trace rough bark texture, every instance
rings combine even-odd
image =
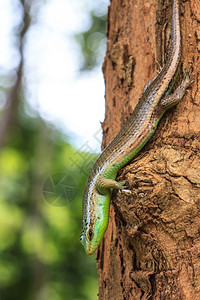
[[[193,83],[180,103],[174,108],[167,112],[161,121],[154,136],[135,159],[128,165],[120,171],[117,180],[125,181],[132,194],[114,192],[110,212],[110,219],[108,229],[98,251],[97,256],[99,275],[99,299],[200,299],[200,157],[199,153],[200,145],[200,93],[199,89],[200,31],[200,0],[195,0],[181,2],[182,49],[182,70],[188,69],[191,65],[195,74]],[[108,40],[107,52],[103,68],[106,87],[106,117],[102,126],[104,131],[103,148],[109,143],[132,112],[142,92],[145,83],[155,75],[158,68],[157,61],[162,65],[169,50],[171,29],[171,15],[172,1],[166,0],[112,0],[109,8],[107,32]],[[176,84],[180,83],[183,73],[182,71]]]

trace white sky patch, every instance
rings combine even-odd
[[[0,46],[1,44],[0,53],[0,70],[5,72],[16,67],[17,67],[20,58],[18,52],[14,47],[15,39],[13,41],[14,35],[12,35],[12,28],[18,24],[19,24],[22,12],[20,3],[16,0],[0,0],[0,10],[1,14],[0,21]],[[18,13],[16,14],[14,13],[17,9]]]
[[[82,76],[76,80],[68,81],[68,85],[61,81],[53,82],[49,88],[50,80],[42,83],[39,89],[39,110],[44,118],[50,119],[54,116],[58,116],[61,126],[71,129],[71,135],[75,140],[76,145],[80,147],[87,141],[89,141],[94,152],[95,151],[100,151],[100,143],[96,144],[96,140],[92,137],[101,130],[100,120],[103,120],[104,113],[103,92],[104,90],[103,77],[100,71],[99,72],[95,71],[95,72],[88,74]],[[47,104],[46,99],[50,99]],[[57,105],[55,107],[55,101]]]
[[[101,3],[99,14],[102,14],[108,4],[108,0],[99,0],[95,1],[91,0],[48,0],[46,4],[41,6],[38,16],[34,19],[34,23],[26,36],[25,52],[25,77],[26,93],[27,99],[31,106],[38,111],[43,118],[54,123],[60,128],[73,138],[73,142],[80,149],[85,143],[89,143],[92,151],[100,151],[100,141],[98,133],[98,140],[94,137],[101,128],[100,123],[104,118],[104,85],[103,76],[101,72],[101,65],[93,71],[78,75],[78,71],[82,58],[77,45],[72,38],[74,34],[88,29],[91,22],[88,12],[92,7],[96,10],[97,4]],[[0,32],[1,45],[5,45],[1,48],[0,59],[0,67],[8,67],[14,54],[16,65],[18,62],[16,52],[11,44],[11,24],[16,24],[19,20],[14,15],[13,4],[17,6],[20,13],[20,8],[19,1],[15,0],[0,0],[0,8],[1,12],[0,27],[5,30]],[[40,2],[35,1],[36,6]]]
[[[52,30],[57,32],[67,34],[65,33],[72,34],[89,29],[90,23],[91,23],[87,13],[86,7],[89,8],[89,4],[91,4],[91,0],[82,0],[84,1],[76,0],[71,1],[67,0],[49,0],[49,1],[40,14],[40,19],[45,26],[49,26]]]
[[[100,70],[102,66],[91,72],[86,72],[82,75],[77,75],[77,71],[81,63],[82,58],[77,45],[71,37],[74,34],[88,29],[91,22],[87,12],[89,6],[94,5],[94,1],[90,0],[80,1],[52,0],[40,11],[38,23],[33,27],[29,34],[29,42],[27,45],[27,57],[32,57],[28,60],[27,67],[30,73],[29,77],[31,92],[30,102],[32,106],[37,108],[43,118],[54,122],[71,136],[73,141],[79,149],[88,141],[93,151],[100,151],[100,142],[93,138],[93,135],[101,129],[100,123],[104,118],[104,84],[103,77]]]

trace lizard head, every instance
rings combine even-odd
[[[83,208],[83,215],[82,232],[80,238],[80,240],[83,245],[85,249],[86,253],[90,255],[93,254],[99,245],[103,237],[108,225],[109,215],[110,198],[110,194],[103,195],[99,193],[96,187],[94,187],[88,191],[86,190],[84,195]]]

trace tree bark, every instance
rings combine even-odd
[[[132,191],[132,195],[118,192],[113,192],[110,214],[109,226],[97,254],[99,277],[99,299],[200,299],[200,139],[200,107],[199,103],[200,95],[199,87],[200,31],[199,23],[200,19],[199,0],[180,1],[181,8],[182,48],[182,67],[176,85],[180,84],[185,69],[193,68],[194,74],[194,81],[181,102],[174,108],[167,112],[160,122],[155,134],[135,159],[120,171],[117,178],[118,181],[126,181],[126,186]],[[103,66],[106,88],[106,113],[105,120],[102,126],[104,135],[103,140],[103,149],[116,134],[132,112],[142,92],[145,83],[156,75],[157,62],[163,65],[170,46],[172,0],[141,0],[112,0],[108,11],[107,34],[108,40],[106,58]]]

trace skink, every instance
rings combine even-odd
[[[95,163],[88,178],[83,199],[83,214],[82,231],[80,239],[84,247],[87,254],[93,254],[100,243],[108,226],[110,201],[113,189],[124,189],[124,183],[115,180],[119,170],[129,162],[141,149],[147,142],[154,132],[159,121],[167,109],[175,105],[183,96],[187,87],[191,84],[189,71],[186,75],[181,84],[172,95],[168,95],[169,87],[176,73],[179,64],[181,53],[181,40],[180,31],[179,8],[179,0],[173,0],[172,15],[172,27],[171,46],[169,55],[165,65],[157,77],[146,84],[144,91],[129,119],[116,136],[104,150]]]

